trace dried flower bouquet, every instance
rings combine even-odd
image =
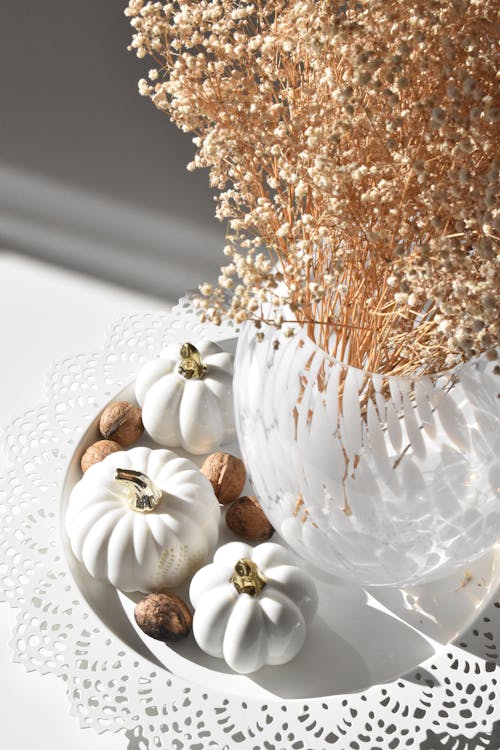
[[[131,46],[140,58],[152,56],[155,65],[138,87],[184,131],[194,133],[197,150],[189,169],[209,167],[211,186],[218,190],[216,216],[228,223],[227,264],[222,267],[217,287],[202,284],[199,305],[203,316],[217,322],[223,317],[272,324],[291,336],[294,322],[303,323],[316,343],[337,358],[368,371],[394,375],[437,372],[483,352],[495,359],[499,332],[499,285],[498,136],[499,106],[495,91],[498,6],[493,0],[335,2],[331,0],[254,0],[195,0],[166,3],[131,0],[126,11],[135,30]]]

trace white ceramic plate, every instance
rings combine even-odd
[[[268,700],[322,698],[365,690],[373,685],[387,682],[405,674],[436,654],[457,634],[465,630],[487,601],[498,580],[498,561],[493,551],[453,576],[429,584],[400,589],[377,587],[367,589],[337,580],[310,569],[318,588],[320,604],[318,615],[309,630],[304,648],[295,660],[280,667],[266,667],[251,676],[236,675],[221,660],[208,656],[198,648],[192,636],[170,647],[145,636],[135,623],[133,613],[136,602],[144,595],[127,595],[116,591],[111,585],[96,581],[74,557],[69,547],[67,537],[63,535],[67,562],[77,585],[91,607],[105,625],[131,649],[152,662],[200,685],[228,691],[236,695]],[[61,530],[69,495],[75,483],[81,478],[80,459],[86,447],[100,438],[97,428],[98,414],[70,459],[61,502]],[[219,545],[236,539],[221,519]],[[135,401],[131,385],[117,394],[113,400]],[[175,591],[188,602],[189,581]],[[200,466],[204,458],[176,450]],[[235,454],[239,453],[237,443],[223,448]],[[158,448],[153,442],[143,439],[138,444]],[[304,566],[304,562],[297,558],[297,564]],[[275,536],[272,541],[283,542]]]

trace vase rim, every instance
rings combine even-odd
[[[429,378],[436,381],[443,377],[449,379],[462,371],[465,367],[477,367],[481,362],[485,362],[486,358],[484,353],[472,359],[458,363],[449,368],[435,372],[419,374],[417,371],[411,374],[399,375],[378,373],[351,365],[330,354],[315,342],[309,335],[302,324],[298,323],[290,323],[289,327],[299,331],[303,339],[311,349],[313,349],[332,364],[359,373],[363,376],[373,378],[380,378],[388,380],[409,381],[413,381],[425,378]],[[269,332],[280,338],[281,344],[286,337],[281,330],[275,327],[271,324],[266,324],[266,339],[268,336]],[[250,320],[244,323],[252,327]],[[290,341],[296,337],[296,334],[288,339]]]

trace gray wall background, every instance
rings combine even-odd
[[[214,205],[206,171],[188,173],[185,167],[195,151],[190,136],[180,132],[146,99],[138,96],[137,81],[151,66],[150,60],[139,60],[126,49],[132,33],[124,13],[125,0],[25,0],[21,3],[0,2],[0,247],[7,247],[166,298],[176,298],[183,290],[215,277],[222,258],[224,228],[214,217]]]

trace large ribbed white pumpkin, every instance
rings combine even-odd
[[[143,447],[112,453],[102,461],[90,467],[71,492],[65,519],[66,530],[73,553],[93,577],[110,582],[120,590],[149,592],[177,586],[207,561],[213,553],[218,538],[220,507],[210,483],[192,462],[166,449],[153,450]],[[115,478],[118,469],[126,471],[132,470],[148,477],[158,491],[157,505],[149,512],[134,511],[135,494],[130,482]]]
[[[306,625],[317,611],[318,597],[314,582],[307,573],[295,565],[291,554],[278,544],[267,542],[254,548],[242,542],[230,542],[217,550],[212,563],[200,569],[191,580],[189,595],[194,608],[193,635],[200,648],[213,657],[223,658],[234,671],[245,674],[253,672],[265,665],[285,664],[297,655],[305,641]]]
[[[232,391],[233,369],[233,356],[223,350],[216,344],[204,339],[194,345],[189,343],[168,345],[158,358],[145,364],[139,372],[135,383],[135,395],[142,409],[142,418],[145,429],[155,442],[166,447],[181,447],[193,454],[207,454],[234,435],[233,396]],[[186,356],[182,356],[183,348],[187,348]]]

